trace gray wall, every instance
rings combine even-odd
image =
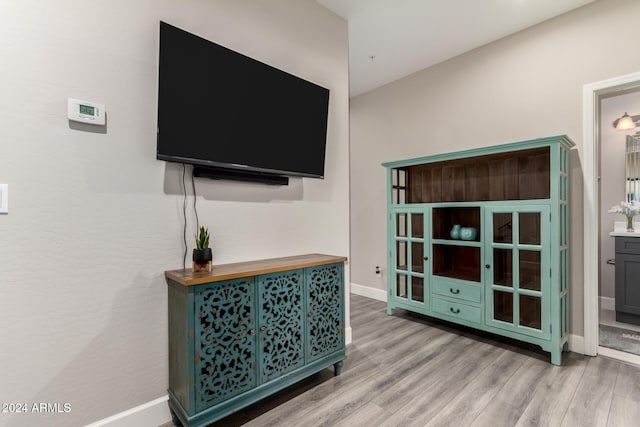
[[[314,252],[349,255],[348,43],[346,22],[311,0],[239,1],[235,0],[83,1],[3,0],[0,5],[0,181],[9,184],[10,214],[0,216],[0,367],[0,402],[70,402],[71,413],[43,415],[0,415],[0,425],[79,426],[167,395],[167,306],[164,270],[182,268],[182,197],[180,187],[180,168],[155,159],[158,34],[159,20],[163,20],[331,89],[326,180],[294,179],[288,188],[273,188],[262,185],[198,180],[197,185],[199,222],[210,226],[215,264]],[[67,96],[106,104],[107,114],[106,134],[71,128],[66,116]],[[193,249],[194,221],[190,198],[188,246]]]
[[[582,139],[582,89],[585,84],[638,71],[638,55],[620,52],[617,46],[640,39],[640,2],[633,0],[600,0],[594,3],[407,77],[351,100],[351,211],[352,283],[379,289],[384,289],[385,281],[375,277],[373,266],[386,264],[385,247],[385,174],[380,162],[567,133],[578,145],[571,157],[571,301],[571,334],[583,336],[583,327],[582,170],[581,161]]]

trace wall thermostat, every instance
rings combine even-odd
[[[105,105],[71,98],[68,98],[68,120],[96,125],[105,125]]]

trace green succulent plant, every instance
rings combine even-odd
[[[201,226],[197,235],[196,236],[196,248],[200,250],[209,248],[210,233],[209,232],[207,227]]]

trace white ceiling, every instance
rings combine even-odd
[[[346,19],[349,25],[350,96],[358,95],[453,57],[594,1],[590,0],[315,0],[321,4]]]

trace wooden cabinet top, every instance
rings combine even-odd
[[[189,286],[213,282],[253,276],[295,269],[344,262],[348,259],[346,257],[318,254],[301,255],[244,262],[216,265],[215,263],[211,272],[201,272],[193,273],[191,269],[182,269],[165,271],[165,277],[185,286]]]
[[[388,168],[396,168],[422,164],[469,158],[478,156],[491,155],[548,146],[559,144],[569,149],[573,148],[575,144],[570,138],[565,135],[554,136],[529,140],[476,148],[461,151],[451,152],[409,159],[387,162],[381,164]]]

